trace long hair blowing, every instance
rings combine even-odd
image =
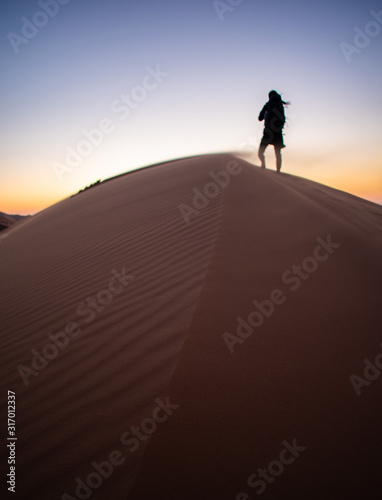
[[[282,104],[286,106],[290,105],[290,102],[288,101],[284,101],[279,93],[274,90],[271,90],[269,93],[269,99],[272,100],[272,99],[279,100]]]

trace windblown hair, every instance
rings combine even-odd
[[[286,106],[290,105],[290,102],[288,101],[284,101],[279,93],[274,90],[271,90],[269,93],[269,100],[276,100],[282,103],[282,104]]]

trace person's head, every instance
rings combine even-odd
[[[283,101],[281,95],[277,92],[275,90],[271,90],[268,95],[270,101],[278,101],[285,105],[287,105],[290,103],[288,102]]]
[[[271,90],[268,95],[270,100],[277,99],[277,100],[281,100],[281,98],[280,94],[278,94],[275,90]]]

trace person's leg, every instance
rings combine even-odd
[[[276,158],[276,164],[277,172],[279,173],[281,170],[282,159],[281,154],[281,147],[276,145],[274,146]]]
[[[265,157],[264,153],[266,148],[266,145],[262,144],[261,143],[258,152],[258,156],[261,162],[261,168],[265,168]]]

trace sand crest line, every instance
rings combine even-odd
[[[32,358],[30,365],[18,364],[17,369],[25,386],[29,386],[29,377],[33,376],[36,377],[48,366],[49,362],[57,357],[69,344],[71,339],[83,332],[83,327],[79,326],[79,319],[68,321],[61,331],[55,334],[49,332],[48,337],[52,342],[45,344],[39,353],[35,348],[31,350]],[[87,317],[83,320],[86,325],[93,322],[97,315],[103,311],[105,307],[111,303],[115,296],[123,292],[126,287],[136,278],[132,275],[126,275],[126,269],[124,266],[120,272],[113,269],[111,272],[112,276],[109,280],[107,287],[98,291],[95,296],[89,296],[84,300],[80,302],[76,308],[77,317]]]
[[[201,211],[209,205],[210,200],[218,196],[231,182],[231,176],[238,176],[243,170],[242,168],[236,160],[231,160],[226,163],[225,169],[215,172],[211,170],[209,173],[210,178],[216,182],[206,182],[202,189],[202,191],[195,187],[191,190],[194,194],[192,201],[192,207],[184,203],[179,204],[178,207],[186,225],[190,225],[190,219],[192,215],[198,216]]]
[[[236,328],[237,336],[225,331],[222,337],[230,353],[233,354],[235,345],[244,343],[245,339],[249,338],[253,333],[255,328],[261,327],[264,322],[264,318],[270,318],[275,311],[275,306],[283,304],[287,300],[287,296],[279,287],[270,292],[269,298],[262,301],[254,299],[253,303],[257,309],[250,312],[245,321],[240,315],[236,319],[238,324]],[[282,274],[281,279],[284,284],[290,285],[289,290],[294,292],[300,287],[302,282],[308,279],[310,275],[317,271],[320,262],[327,260],[341,244],[337,243],[331,241],[331,235],[328,235],[325,242],[322,237],[317,237],[316,240],[319,244],[313,251],[313,256],[309,256],[305,258],[300,266],[294,264]],[[324,250],[326,254],[320,254],[320,250]]]

